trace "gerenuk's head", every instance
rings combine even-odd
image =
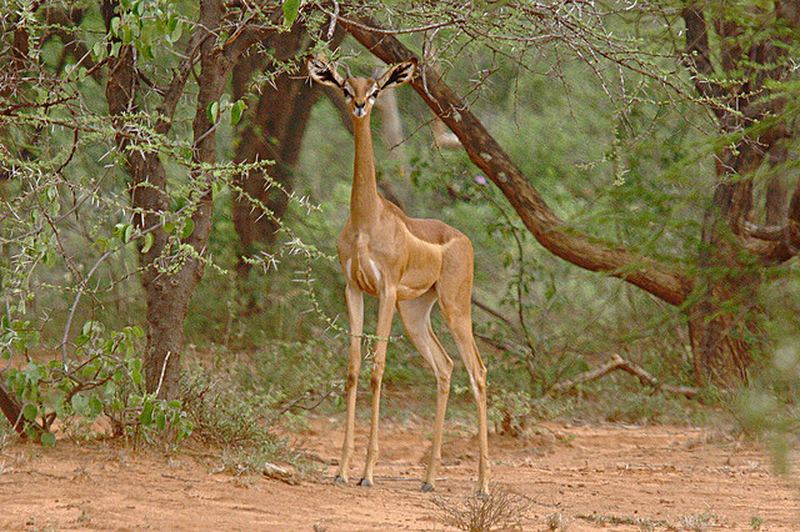
[[[342,77],[333,65],[323,58],[317,57],[309,57],[306,61],[309,76],[316,82],[342,90],[354,120],[361,119],[369,115],[374,104],[381,91],[395,87],[410,81],[416,72],[418,61],[414,58],[392,66],[377,79],[357,77]]]

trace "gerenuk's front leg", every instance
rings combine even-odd
[[[346,425],[341,458],[338,471],[334,481],[338,484],[343,484],[347,482],[350,461],[354,450],[354,433],[355,413],[358,381],[361,363],[361,347],[363,328],[363,293],[355,287],[348,284],[345,294],[350,326],[350,342],[348,368],[348,373],[345,388],[347,411]]]
[[[381,389],[382,378],[385,366],[387,346],[396,303],[396,290],[387,288],[382,291],[380,299],[377,328],[376,332],[378,337],[371,378],[372,398],[372,412],[370,436],[365,469],[360,485],[365,486],[373,486],[373,476],[374,468],[378,455],[378,435]]]

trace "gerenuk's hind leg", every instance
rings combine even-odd
[[[441,279],[437,284],[437,291],[442,312],[455,340],[461,357],[469,374],[472,389],[478,412],[480,456],[479,460],[478,489],[479,494],[488,494],[489,484],[488,435],[487,419],[486,370],[477,348],[473,335],[471,313],[471,297],[473,273],[473,257],[471,243],[465,238],[450,244],[444,256]]]
[[[436,410],[430,460],[426,476],[422,486],[422,491],[433,491],[435,483],[437,469],[441,460],[441,450],[445,415],[450,387],[450,381],[453,365],[452,361],[433,332],[431,325],[430,316],[431,309],[437,298],[435,291],[431,290],[419,298],[414,300],[399,302],[398,309],[409,338],[417,350],[432,367],[437,383],[437,391]]]

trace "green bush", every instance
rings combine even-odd
[[[158,399],[156,393],[147,393],[144,386],[141,360],[137,355],[136,342],[144,335],[140,327],[126,327],[119,331],[107,331],[101,322],[87,320],[75,342],[77,347],[72,357],[41,362],[32,359],[22,368],[10,367],[6,372],[6,385],[22,407],[26,435],[46,445],[56,445],[56,436],[51,430],[57,418],[62,424],[65,433],[75,436],[85,435],[94,421],[103,416],[109,421],[114,435],[133,439],[134,443],[155,441],[159,435],[167,435],[171,443],[179,443],[192,433],[192,424],[185,418],[180,400],[167,401]]]

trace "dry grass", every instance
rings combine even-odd
[[[499,485],[491,485],[489,496],[471,496],[458,500],[435,497],[433,502],[437,509],[436,520],[445,525],[469,532],[483,532],[495,530],[523,530],[522,524],[530,509],[530,503],[526,498],[511,492]]]

